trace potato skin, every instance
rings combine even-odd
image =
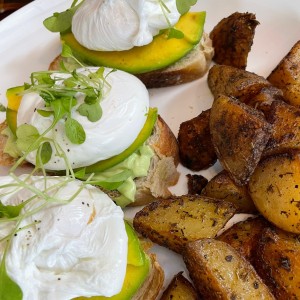
[[[202,238],[215,237],[219,231],[223,228],[229,219],[235,214],[236,210],[235,206],[231,203],[198,195],[185,195],[181,196],[176,196],[166,199],[160,199],[146,206],[136,214],[133,220],[133,225],[136,231],[157,244],[164,246],[176,252],[181,253],[188,242]]]
[[[292,104],[290,105],[300,106],[300,40],[295,43],[295,44],[288,53],[279,63],[276,67],[267,78],[273,85],[279,88],[283,91],[283,95],[287,103]]]
[[[242,13],[236,12],[221,20],[213,29],[210,34],[210,37],[212,40],[215,52],[213,59],[217,64],[227,65],[242,69],[246,69],[247,63],[248,53],[250,52],[253,41],[256,26],[260,23],[256,19],[255,15],[251,13]]]
[[[196,117],[190,120],[181,123],[178,134],[179,155],[182,164],[188,168],[195,171],[199,171],[208,168],[216,162],[217,158],[211,139],[209,124],[210,110],[206,110]]]
[[[215,99],[220,95],[223,95],[233,97],[244,103],[248,102],[264,88],[271,86],[270,82],[265,79],[265,78],[254,73],[233,67],[224,65],[215,65],[211,67],[208,73],[208,85]]]
[[[267,284],[276,298],[280,300],[293,299],[300,299],[300,236],[296,234],[292,234],[276,228],[265,228],[262,233],[258,243],[255,258],[254,265],[258,273],[266,284]]]
[[[160,299],[161,300],[199,300],[202,299],[198,296],[196,291],[192,284],[181,274],[184,272],[179,272],[179,273],[175,275]]]
[[[221,95],[214,101],[211,109],[210,118],[210,130],[213,144],[219,160],[224,169],[229,173],[231,177],[237,185],[243,185],[247,183],[261,157],[261,155],[268,141],[272,129],[271,125],[267,123],[262,113],[244,104],[233,98]]]
[[[267,228],[273,227],[267,220],[260,216],[254,218],[248,219],[235,224],[220,235],[216,239],[227,243],[231,246],[237,251],[251,263],[254,261],[253,257],[256,257],[256,253],[257,245],[263,230]]]
[[[273,129],[269,140],[264,151],[263,155],[264,157],[279,153],[283,153],[292,149],[296,149],[300,150],[300,107],[296,107],[288,104],[282,101],[274,101],[268,110],[264,112],[267,121],[272,125]]]
[[[283,93],[281,90],[273,86],[268,86],[262,88],[259,93],[250,98],[247,102],[243,102],[246,104],[250,106],[263,112],[263,113],[268,112],[268,110],[273,102],[276,101],[284,102]]]
[[[294,151],[287,153],[271,156],[261,161],[251,177],[249,184],[249,191],[254,203],[259,211],[266,219],[280,228],[287,231],[299,234],[300,232],[300,177],[300,151]]]
[[[240,186],[236,185],[227,172],[223,170],[212,178],[206,185],[202,190],[201,195],[226,201],[234,203],[237,208],[237,213],[253,213],[258,212],[251,198],[246,186]]]
[[[267,287],[263,282],[249,262],[244,258],[228,244],[224,242],[211,239],[202,239],[197,241],[188,243],[184,252],[183,257],[192,280],[197,291],[202,295],[204,299],[210,300],[223,299],[234,300],[243,299],[275,299]]]
[[[199,174],[187,174],[186,176],[188,180],[188,194],[201,194],[202,191],[206,185],[207,185],[208,181],[205,177]],[[214,198],[213,196],[212,198]]]

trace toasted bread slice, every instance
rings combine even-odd
[[[147,142],[154,151],[154,155],[152,159],[149,171],[147,176],[138,178],[135,180],[137,188],[136,199],[132,204],[134,206],[147,204],[147,203],[151,202],[158,197],[164,198],[169,197],[171,193],[168,188],[177,183],[179,176],[177,169],[177,166],[179,162],[179,152],[176,138],[168,126],[160,116],[159,116],[152,135]],[[12,166],[17,160],[4,153],[4,149],[7,139],[6,135],[0,134],[0,165],[5,166]],[[118,191],[114,190],[115,191],[105,191],[110,197],[114,198],[120,195]],[[6,123],[2,123],[0,126],[0,133],[7,127]]]
[[[177,85],[195,80],[203,76],[207,72],[213,56],[214,54],[214,50],[212,46],[212,42],[208,35],[209,34],[204,33],[200,42],[193,50],[174,64],[166,68],[159,70],[144,73],[135,75],[145,84],[146,88],[156,88]],[[51,62],[49,66],[49,70],[60,70],[60,64],[63,59],[61,55],[59,55]]]

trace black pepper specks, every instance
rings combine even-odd
[[[288,257],[281,257],[280,260],[280,267],[281,267],[286,270],[289,271],[291,271],[291,263]]]
[[[227,262],[231,262],[233,260],[233,256],[231,255],[227,255],[225,258],[225,259]]]

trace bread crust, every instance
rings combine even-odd
[[[160,266],[156,259],[156,255],[154,254],[148,254],[150,261],[151,265],[149,274],[147,278],[134,296],[132,300],[156,300],[159,293],[162,288],[164,281],[164,272],[162,268]]]
[[[157,198],[166,198],[172,195],[168,188],[174,185],[178,182],[179,176],[179,172],[176,170],[179,163],[179,150],[177,140],[174,134],[164,120],[159,116],[152,135],[147,142],[149,146],[153,149],[155,153],[151,161],[151,165],[147,176],[138,178],[135,180],[137,188],[135,199],[135,201],[129,205],[134,206],[145,205],[153,201]]]
[[[60,54],[54,58],[50,64],[48,68],[48,70],[50,70],[54,71],[55,70],[59,70],[60,66],[60,63],[63,59],[61,55]]]
[[[200,78],[205,75],[209,68],[211,62],[214,55],[214,49],[212,46],[212,41],[206,33],[203,33],[202,39],[198,45],[187,55],[174,64],[166,68],[159,70],[144,73],[136,75],[145,85],[148,88],[155,88],[171,86],[178,85],[189,82],[193,81]]]
[[[149,145],[155,150],[157,154],[160,158],[166,157],[173,157],[174,161],[174,164],[177,166],[179,163],[179,152],[177,140],[175,136],[167,124],[160,115],[158,115],[158,119],[156,124],[155,131],[151,138],[150,137]]]

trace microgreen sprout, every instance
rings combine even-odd
[[[2,104],[0,102],[0,112],[5,112],[6,111],[6,107]]]
[[[170,13],[170,11],[168,7],[166,5],[163,0],[158,0],[158,2],[160,6],[166,21],[168,25],[168,39],[173,38],[175,38],[180,39],[184,37],[184,33],[174,28],[171,23],[168,17],[168,13]]]
[[[54,32],[63,32],[69,30],[70,30],[73,16],[76,11],[83,2],[78,3],[77,5],[78,0],[74,0],[70,8],[63,12],[59,13],[55,13],[50,17],[44,20],[43,24],[49,31]]]
[[[168,13],[170,13],[170,11],[166,4],[165,4],[164,0],[157,0],[160,6],[165,18],[168,25],[168,39],[173,38],[180,39],[184,38],[184,34],[182,31],[178,30],[172,26],[168,17]],[[179,13],[182,15],[186,13],[190,10],[190,7],[196,4],[197,0],[176,0],[176,7]]]
[[[191,6],[195,5],[197,2],[197,0],[176,0],[176,5],[178,12],[182,15],[186,13],[190,10]]]
[[[62,71],[58,72],[54,71],[32,72],[31,77],[31,82],[24,85],[25,89],[23,94],[34,92],[39,94],[45,102],[46,109],[38,109],[38,113],[45,117],[53,116],[53,125],[51,129],[61,120],[65,120],[65,129],[66,135],[73,144],[82,144],[85,140],[86,136],[82,125],[72,117],[72,110],[77,104],[77,95],[84,95],[84,102],[79,105],[77,109],[79,115],[86,116],[89,121],[94,122],[98,121],[102,116],[102,109],[100,104],[103,97],[105,85],[109,91],[110,86],[106,79],[109,74],[104,75],[104,68],[100,67],[93,71],[88,68],[83,68],[79,73],[76,69],[72,71]],[[19,149],[24,150],[25,145],[31,145],[34,140],[38,137],[38,132],[28,126],[24,125],[20,134],[17,142]],[[62,53],[63,57],[71,58],[80,63],[72,54],[71,49],[65,44]],[[49,147],[44,146],[41,153],[49,153]]]

